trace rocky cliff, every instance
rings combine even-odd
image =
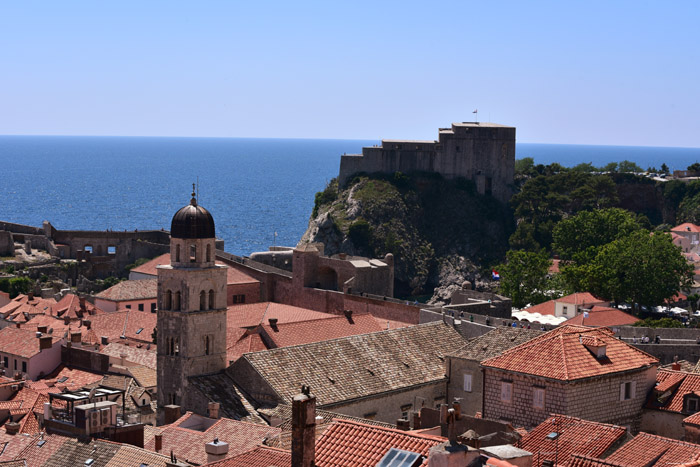
[[[398,173],[392,176],[356,177],[346,188],[339,191],[335,180],[316,197],[316,204],[302,242],[322,242],[325,246],[326,254],[344,253],[382,258],[387,252],[395,256],[396,296],[431,295],[437,286],[433,300],[447,299],[452,290],[465,280],[478,284],[488,272],[488,266],[503,259],[508,243],[508,238],[514,227],[511,213],[508,207],[491,197],[478,195],[472,183],[463,179],[448,181],[435,174],[418,174],[409,176]]]

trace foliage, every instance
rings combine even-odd
[[[620,162],[618,166],[618,172],[627,173],[639,173],[644,172],[642,168],[632,161],[625,160]]]
[[[665,164],[667,163],[663,163],[661,166],[661,172],[665,174],[669,174],[670,172],[669,167]]]
[[[6,265],[5,272],[8,274],[14,274],[15,270],[15,267],[12,265],[8,265],[7,267]]]
[[[498,265],[496,269],[501,277],[499,287],[501,293],[511,298],[515,307],[522,307],[529,303],[540,303],[547,298],[544,292],[546,288],[546,278],[551,261],[545,251],[531,252],[519,250],[509,250],[506,256],[506,262]]]
[[[120,282],[126,280],[123,278],[119,278],[112,276],[110,276],[102,280],[97,280],[98,284],[102,289],[103,290],[111,287],[115,285]]]
[[[535,165],[534,164],[534,159],[531,157],[527,157],[520,159],[515,160],[515,175],[530,175],[534,169]]]
[[[650,317],[643,320],[641,320],[633,324],[633,326],[641,327],[656,328],[680,328],[684,327],[683,323],[677,320],[667,317],[656,319]]]
[[[130,264],[124,267],[128,271],[129,271],[150,261],[152,259],[150,258],[138,258],[135,262]]]
[[[700,172],[700,163],[698,162],[696,162],[687,167],[688,172],[689,171],[696,172]]]
[[[693,270],[681,253],[680,249],[673,244],[670,235],[665,233],[651,233],[643,228],[601,247],[596,256],[589,264],[578,266],[581,279],[581,286],[595,295],[612,299],[616,302],[630,302],[639,310],[643,306],[655,306],[674,296],[683,287],[688,286],[691,282]]]
[[[371,226],[365,219],[359,218],[350,225],[348,231],[348,235],[356,248],[366,249],[369,247],[372,235],[371,234]]]
[[[333,178],[327,185],[324,190],[315,194],[314,203],[314,207],[312,213],[312,217],[314,218],[317,216],[319,208],[324,205],[333,202],[337,197],[338,190],[338,186],[337,179]]]
[[[30,278],[26,277],[16,277],[10,278],[4,277],[6,278],[0,278],[0,290],[4,292],[9,293],[10,298],[14,298],[20,294],[27,294],[32,291],[34,286],[34,282]]]

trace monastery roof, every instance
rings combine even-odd
[[[94,314],[101,311],[91,303],[84,299],[82,306],[80,299],[76,294],[68,293],[57,303],[51,306],[51,314],[63,318],[67,318],[75,320],[80,318],[87,314]]]
[[[157,279],[149,279],[147,280],[128,280],[120,282],[109,288],[95,295],[95,298],[116,302],[149,299],[153,299],[157,297]]]
[[[157,266],[162,265],[170,265],[170,253],[165,253],[131,270],[131,272],[147,275],[157,276]],[[259,281],[239,270],[233,267],[229,266],[227,270],[227,285],[254,283],[260,282]],[[216,265],[228,265],[221,261],[216,261]]]
[[[242,355],[246,353],[262,351],[268,348],[263,341],[259,333],[252,333],[248,330],[244,328],[227,328],[227,362],[233,362],[239,359]]]
[[[522,309],[521,311],[525,311],[529,313],[538,313],[542,315],[550,315],[555,316],[556,300],[550,300],[545,302]]]
[[[74,368],[68,367],[65,364],[61,364],[57,369],[44,379],[46,381],[50,384],[53,384],[55,389],[48,391],[51,392],[60,392],[63,388],[67,388],[70,390],[75,390],[80,389],[85,386],[102,380],[103,376],[102,374],[95,373]]]
[[[614,445],[623,439],[626,433],[626,428],[619,426],[589,421],[574,417],[563,415],[552,415],[528,433],[518,442],[517,446],[534,454],[538,452],[542,455],[533,457],[533,467],[540,467],[545,459],[554,460],[555,447],[558,447],[558,459],[567,459],[571,454],[576,454],[594,457],[600,457]],[[560,433],[556,440],[550,439],[548,435],[554,432]]]
[[[120,358],[122,354],[125,354],[125,361],[144,366],[154,370],[156,369],[157,361],[157,354],[156,345],[151,345],[149,349],[147,345],[140,348],[135,345],[125,345],[122,343],[116,342],[112,342],[100,350],[100,353],[111,356],[111,357]],[[144,329],[139,335],[143,334],[145,331]],[[150,337],[150,332],[147,336]]]
[[[201,392],[206,400],[220,403],[220,414],[229,419],[261,424],[265,423],[245,394],[224,371],[216,374],[192,377],[189,380],[193,388]]]
[[[700,445],[680,441],[642,432],[607,457],[606,461],[632,466],[663,466],[674,465],[695,460],[700,456]]]
[[[681,413],[684,411],[684,407],[683,400],[686,395],[700,392],[700,374],[668,370],[658,370],[656,380],[657,383],[647,403],[647,407],[665,411]]]
[[[555,302],[586,306],[586,305],[609,304],[609,302],[598,298],[591,294],[587,292],[578,292],[554,300]]]
[[[542,331],[532,329],[514,328],[510,327],[498,327],[487,333],[477,337],[470,339],[466,345],[450,355],[451,356],[463,359],[481,361],[500,355],[506,350],[526,342],[542,334]]]
[[[0,352],[9,354],[24,358],[30,358],[40,353],[39,345],[40,341],[33,332],[9,326],[0,330]],[[62,338],[56,336],[50,335],[52,339],[52,346]],[[50,336],[48,334],[44,336]]]
[[[279,324],[316,319],[327,318],[332,315],[294,306],[271,302],[259,302],[259,303],[235,305],[227,307],[227,327],[232,328],[241,328],[254,327],[269,322],[270,318],[277,319]]]
[[[152,467],[165,467],[170,460],[170,456],[156,453],[134,446],[126,444],[122,444],[116,453],[107,463],[105,467],[145,466]]]
[[[15,457],[18,459],[28,459],[27,465],[34,466],[41,466],[71,438],[55,434],[40,433],[32,437],[32,441]],[[45,441],[40,444],[39,441]]]
[[[690,223],[684,223],[679,225],[672,228],[670,232],[696,232],[694,233],[700,232],[700,226]]]
[[[216,421],[208,428],[196,423],[198,416],[192,416],[192,412],[189,412],[172,424],[159,427],[162,438],[162,452],[173,452],[178,459],[182,459],[192,463],[203,464],[207,462],[207,455],[205,451],[205,444],[210,442],[216,438],[229,444],[228,456],[232,457],[247,451],[261,444],[264,439],[278,435],[280,430],[274,427],[223,418]],[[144,448],[155,451],[155,438],[145,441]],[[198,417],[203,420],[206,417]]]
[[[525,343],[509,349],[499,356],[483,361],[482,366],[558,380],[567,381],[644,368],[658,364],[658,359],[614,337],[613,332],[606,328],[591,328],[567,325],[559,327]],[[597,339],[606,346],[606,356],[599,359],[581,342],[583,337]]]
[[[283,347],[304,344],[354,335],[383,331],[383,329],[370,313],[352,314],[350,319],[343,315],[332,315],[319,319],[278,324],[274,328],[268,323],[263,324],[262,328],[274,347]]]
[[[445,379],[444,356],[462,347],[465,341],[452,327],[440,322],[435,322],[403,328],[253,353],[244,355],[235,363],[234,367],[246,360],[276,392],[283,399],[290,401],[302,385],[308,385],[314,390],[319,406],[345,401],[365,396]]]
[[[152,334],[157,322],[157,314],[147,311],[125,310],[121,311],[99,314],[91,317],[91,331],[86,338],[88,343],[98,343],[102,336],[107,336],[110,342],[119,340],[123,336],[128,339],[151,343],[152,339]],[[92,342],[96,337],[97,341]]]
[[[430,448],[446,441],[443,437],[414,433],[344,420],[338,420],[332,423],[317,442],[315,462],[317,466],[322,467],[330,466],[337,467],[375,467],[390,448],[395,448],[418,453],[426,457],[422,465],[427,466],[427,458]]]
[[[630,314],[616,308],[595,305],[591,310],[587,312],[588,318],[582,313],[562,323],[562,325],[578,325],[595,327],[616,326],[631,325],[640,320]]]
[[[135,379],[139,386],[146,388],[157,387],[157,373],[155,369],[142,365],[138,365],[127,368],[132,377]]]
[[[259,446],[250,450],[229,458],[211,463],[205,464],[206,467],[271,467],[269,466],[282,467],[291,466],[291,451],[265,446]]]

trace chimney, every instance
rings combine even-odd
[[[216,402],[209,402],[208,405],[208,410],[209,418],[215,419],[219,419],[219,414],[220,404]]]
[[[166,405],[164,408],[164,424],[168,425],[173,423],[181,417],[181,411],[180,406],[176,405]]]
[[[161,449],[162,451],[162,447],[163,435],[161,434],[156,434],[154,438],[155,442],[155,452],[160,453]]]
[[[120,353],[120,366],[125,366],[126,356],[128,356],[124,353]]]
[[[81,343],[81,333],[79,332],[71,332],[70,337],[70,342],[73,343]]]
[[[420,412],[417,411],[413,413],[413,430],[417,430],[421,429],[421,421]]]
[[[53,344],[52,337],[50,336],[44,336],[39,338],[39,345],[40,351],[45,349],[49,349],[51,348]]]
[[[408,419],[403,419],[403,418],[397,420],[396,425],[397,429],[400,430],[405,431],[409,431],[410,429],[410,423]]]
[[[91,329],[91,321],[89,320],[83,320],[82,323],[88,330]]]
[[[101,336],[101,344],[103,345],[107,345],[109,344],[109,340],[108,336]]]
[[[344,310],[344,314],[346,318],[350,324],[354,324],[353,317],[352,319],[353,311],[351,310]]]
[[[15,435],[19,432],[20,426],[21,425],[17,422],[13,422],[9,421],[5,423],[6,433],[9,435]]]
[[[44,334],[47,333],[48,333],[48,326],[46,325],[42,325],[37,327],[37,331]]]
[[[459,403],[455,403],[451,409],[445,404],[441,405],[440,409],[440,419],[442,426],[447,425],[448,441],[433,447],[429,450],[428,466],[463,466],[470,465],[474,460],[480,456],[480,451],[460,443],[457,440],[457,433],[456,424],[460,410]]]
[[[85,311],[86,308],[85,305],[86,300],[84,296],[80,296],[82,297],[79,297],[79,301],[80,309],[83,311]]]
[[[303,385],[301,389],[301,393],[294,396],[292,403],[292,466],[297,467],[314,467],[315,451],[316,397],[310,394],[310,387]]]
[[[29,292],[27,296],[28,296],[28,301],[30,301],[34,300],[34,294],[33,292]]]
[[[269,324],[271,328],[272,328],[274,332],[278,332],[278,328],[277,325],[278,319],[276,318],[269,318]]]
[[[216,437],[212,442],[205,444],[205,451],[207,454],[207,463],[215,462],[223,459],[227,456],[229,449],[228,443],[221,441]]]
[[[673,362],[671,368],[673,369],[671,370],[680,371],[681,369],[681,365],[677,362]]]

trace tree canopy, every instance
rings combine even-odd
[[[515,307],[522,307],[529,303],[538,303],[546,299],[545,293],[546,287],[546,278],[551,261],[545,251],[535,252],[516,250],[509,250],[506,256],[506,262],[497,266],[496,269],[501,277],[499,286],[501,293],[511,298]]]

